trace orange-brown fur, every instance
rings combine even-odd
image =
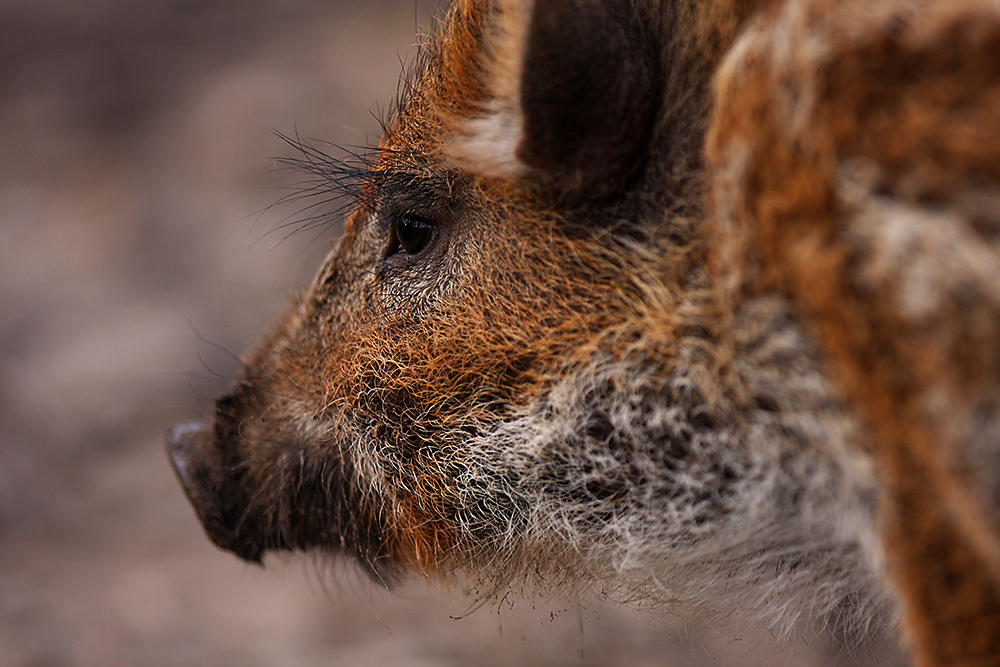
[[[692,610],[740,607],[781,627],[846,614],[851,627],[888,622],[896,599],[918,665],[1000,664],[1000,461],[1000,255],[997,239],[1000,160],[1000,15],[984,2],[685,1],[564,4],[564,0],[455,1],[436,40],[425,48],[374,157],[358,175],[356,211],[313,285],[251,357],[211,425],[185,426],[170,437],[175,466],[213,541],[253,561],[275,548],[347,551],[385,582],[407,567],[444,575],[463,572],[496,588],[524,578],[551,586],[590,586]],[[592,73],[578,67],[592,50],[603,55]],[[401,239],[428,233],[412,250]]]

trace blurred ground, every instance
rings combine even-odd
[[[202,415],[236,367],[226,350],[243,351],[277,313],[289,292],[309,278],[335,229],[320,237],[272,232],[294,208],[264,210],[285,194],[267,159],[285,151],[272,129],[352,146],[371,142],[378,127],[370,112],[388,104],[417,29],[427,31],[434,3],[413,1],[225,0],[8,0],[0,8],[0,569],[0,665],[508,665],[779,664],[747,642],[688,627],[679,635],[663,619],[585,600],[581,606],[553,599],[488,605],[460,620],[472,603],[460,593],[413,584],[392,596],[347,571],[321,577],[302,558],[254,569],[215,549],[205,538],[166,461],[161,443],[168,424]],[[800,639],[780,661],[814,665],[817,649]]]

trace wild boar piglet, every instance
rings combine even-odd
[[[362,163],[341,161],[305,147],[308,167],[337,195],[347,177],[353,202],[344,234],[313,282],[253,352],[208,421],[175,426],[167,440],[172,463],[211,540],[245,559],[259,562],[268,551],[311,550],[353,556],[377,581],[390,585],[409,570],[475,582],[488,592],[515,585],[596,590],[686,614],[747,615],[781,628],[837,617],[855,629],[897,618],[917,665],[1000,665],[1000,10],[995,2],[931,0],[455,0],[407,76],[381,142]]]

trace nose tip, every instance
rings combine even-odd
[[[166,442],[167,448],[171,463],[182,480],[189,480],[191,472],[189,460],[198,436],[205,431],[206,425],[202,422],[190,421],[176,424],[167,431]]]
[[[209,538],[218,546],[250,562],[261,564],[263,551],[252,529],[241,488],[229,469],[221,464],[220,451],[214,441],[213,432],[205,422],[191,421],[176,424],[168,430],[165,439],[168,456],[187,497],[193,506]]]

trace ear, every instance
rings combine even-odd
[[[447,123],[445,152],[462,168],[486,176],[539,180],[574,195],[587,198],[606,196],[620,190],[643,162],[660,102],[661,78],[659,34],[660,24],[655,8],[640,9],[640,2],[602,2],[598,0],[499,0],[480,44],[480,66],[483,73],[482,98],[467,107],[467,115]]]

